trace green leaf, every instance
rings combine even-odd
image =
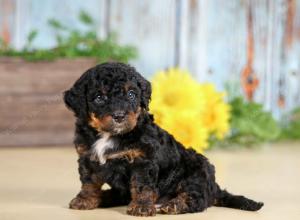
[[[79,14],[79,20],[83,23],[87,25],[91,25],[94,24],[94,20],[93,19],[86,11],[82,10],[81,10]]]
[[[281,131],[279,126],[273,117],[271,113],[263,110],[263,106],[260,104],[252,102],[246,103],[241,96],[233,99],[230,103],[232,109],[231,114],[231,127],[233,131],[231,136],[228,138],[234,141],[241,143],[250,145],[256,143],[275,140],[279,136]]]
[[[283,117],[285,121],[281,124],[283,124],[282,133],[280,138],[283,139],[290,139],[299,140],[300,138],[300,107],[297,107],[291,112],[287,115]]]
[[[31,45],[34,40],[37,36],[38,35],[38,31],[37,30],[33,30],[28,34],[27,39],[28,46],[29,45]]]
[[[48,24],[53,28],[57,30],[63,30],[67,29],[66,27],[61,24],[58,20],[51,18],[53,19],[49,19],[48,22]]]

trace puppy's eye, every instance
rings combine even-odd
[[[133,90],[129,90],[127,94],[129,100],[133,101],[134,99],[135,101],[136,96],[135,92]]]
[[[98,104],[103,104],[107,98],[106,96],[98,95],[97,95],[94,100],[95,103]]]

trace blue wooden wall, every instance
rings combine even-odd
[[[190,70],[199,81],[215,83],[219,89],[224,89],[225,84],[235,85],[239,88],[234,93],[246,95],[243,89],[246,81],[241,81],[243,70],[250,66],[252,70],[251,76],[259,82],[253,93],[254,100],[263,103],[267,110],[272,110],[275,116],[279,116],[284,112],[288,111],[300,105],[300,40],[300,0],[157,0],[63,0],[0,0],[0,33],[2,37],[9,39],[12,45],[17,48],[22,48],[25,43],[27,34],[33,29],[39,29],[39,35],[35,42],[35,47],[54,47],[55,41],[52,30],[47,25],[47,19],[55,18],[72,27],[84,29],[77,20],[78,11],[84,9],[98,22],[97,31],[100,37],[104,37],[111,31],[118,32],[121,44],[133,44],[139,49],[139,58],[131,63],[149,78],[155,71],[177,65]]]

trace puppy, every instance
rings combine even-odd
[[[109,207],[123,205],[128,205],[127,213],[136,216],[153,216],[158,212],[164,214],[176,214],[200,212],[213,205],[252,211],[258,210],[262,207],[263,203],[253,201],[242,196],[233,195],[221,189],[215,181],[215,170],[206,157],[197,153],[192,149],[187,149],[170,134],[153,122],[153,117],[148,111],[148,107],[151,96],[151,84],[132,67],[125,64],[112,62],[98,65],[88,70],[77,80],[72,88],[64,93],[64,101],[67,107],[74,112],[76,118],[75,145],[78,154],[80,180],[82,184],[80,193],[69,203],[70,209],[94,209],[98,207]],[[112,187],[108,190],[100,189],[105,182]]]

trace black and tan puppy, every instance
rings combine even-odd
[[[152,115],[147,111],[151,95],[151,85],[134,68],[122,63],[104,63],[88,70],[78,80],[71,89],[64,93],[64,100],[68,108],[74,112],[76,117],[75,147],[79,155],[79,170],[82,187],[80,192],[70,203],[70,209],[93,209],[99,207],[108,207],[128,204],[127,213],[136,216],[153,216],[157,212],[165,214],[175,214],[199,212],[212,205],[228,207],[252,211],[260,210],[264,203],[259,203],[241,196],[235,196],[220,188],[215,181],[215,173],[214,166],[209,163],[207,158],[191,149],[184,148],[182,144],[176,141],[173,136],[154,123]],[[102,190],[101,186],[107,182],[112,188],[108,190]]]

